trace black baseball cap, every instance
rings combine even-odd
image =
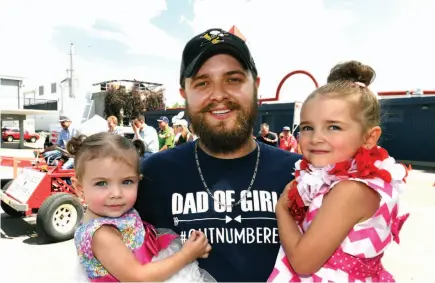
[[[251,71],[255,78],[257,75],[257,70],[255,64],[248,47],[243,39],[233,34],[218,28],[213,28],[193,37],[185,46],[182,56],[180,75],[180,85],[184,87],[184,79],[189,78],[196,74],[196,73],[206,60],[215,55],[220,54],[227,54],[232,56],[240,62],[244,68]]]

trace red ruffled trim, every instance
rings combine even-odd
[[[356,172],[349,173],[352,164],[352,160],[347,161],[338,163],[329,172],[329,174],[341,177],[357,178],[364,179],[368,179],[379,178],[383,180],[389,184],[392,180],[391,174],[386,170],[380,169],[374,165],[376,161],[383,161],[389,157],[388,152],[384,149],[376,146],[371,149],[360,148],[357,152],[354,158],[357,168]]]
[[[297,188],[297,183],[295,180],[292,186],[288,192],[288,206],[291,214],[293,218],[297,223],[301,223],[305,217],[306,211],[307,213],[308,208],[304,203],[301,197]]]
[[[389,156],[387,151],[380,147],[376,146],[371,149],[367,149],[362,147],[358,150],[354,158],[357,168],[356,172],[349,172],[352,164],[352,160],[337,163],[329,172],[329,174],[345,178],[351,178],[368,179],[379,178],[390,184],[392,180],[391,174],[386,170],[378,168],[374,165],[376,161],[382,161],[388,158]],[[306,207],[301,197],[297,188],[297,183],[295,180],[292,186],[288,193],[288,206],[291,214],[297,223],[301,223],[305,216],[308,207]],[[309,170],[308,161],[303,159],[300,164],[300,171],[305,171]],[[298,169],[295,173],[295,179],[301,175]]]

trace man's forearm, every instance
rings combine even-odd
[[[274,136],[274,139],[270,141],[273,142],[274,142],[274,143],[278,141],[278,137],[277,134],[273,133],[272,135]]]
[[[57,144],[53,144],[55,145],[50,146],[45,149],[44,149],[43,153],[50,151],[52,151],[56,149],[59,145]]]
[[[168,147],[169,146],[165,145],[158,151],[162,151],[168,149]]]

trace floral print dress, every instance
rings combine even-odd
[[[145,264],[166,258],[177,252],[182,248],[182,244],[177,234],[168,229],[160,229],[156,230],[152,225],[142,221],[137,211],[133,209],[131,209],[119,218],[99,217],[92,220],[79,226],[75,233],[75,243],[80,263],[90,282],[118,282],[120,281],[109,273],[93,254],[91,246],[92,238],[95,232],[104,225],[109,225],[115,227],[120,231],[124,243],[132,252],[141,264]],[[209,282],[215,282],[214,278],[205,271],[199,268],[196,261],[186,266],[167,281],[174,282],[182,281]]]

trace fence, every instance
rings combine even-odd
[[[24,104],[24,109],[43,110],[58,110],[58,101],[56,100],[36,99],[30,98],[26,98]]]
[[[417,161],[435,163],[435,96],[429,96],[425,97],[399,98],[381,99],[382,125],[383,133],[381,137],[380,144],[384,147],[398,160]],[[271,130],[275,132],[281,132],[283,126],[287,126],[291,127],[293,123],[294,103],[283,103],[279,104],[262,104],[259,108],[257,120],[254,126],[254,134],[257,134],[261,123],[265,123],[269,124]],[[157,119],[161,116],[167,116],[169,120],[183,110],[178,109],[176,110],[170,110],[152,111],[144,113],[147,124],[152,126],[158,129],[158,124]]]

